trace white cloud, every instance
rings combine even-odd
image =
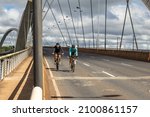
[[[126,0],[108,0],[108,10],[107,31],[108,42],[113,43],[112,42],[116,41],[117,37],[121,37],[122,30],[123,26],[124,18],[126,7]],[[24,9],[25,8],[26,0],[1,0],[0,3],[0,34],[4,33],[6,30],[12,27],[18,27],[20,22],[21,16]],[[150,13],[148,10],[141,1],[142,0],[130,0],[130,8],[133,20],[136,35],[138,40],[140,39],[143,40],[149,40],[150,38],[150,32],[149,34],[150,26]],[[104,41],[105,21],[104,13],[105,5],[105,0],[92,0],[93,6],[94,26],[94,30],[95,40],[97,37],[99,31],[100,34],[100,39]],[[51,13],[51,11],[49,11],[43,23],[43,28],[44,32],[43,34],[44,38],[48,41],[48,40],[55,41],[54,39],[56,38],[60,41],[62,40],[62,36]],[[83,18],[83,22],[85,34],[85,38],[86,38],[88,42],[90,38],[92,43],[92,24],[91,17],[90,0],[80,0],[81,2],[81,9]],[[78,38],[82,41],[82,36],[83,38],[82,32],[81,21],[79,13],[79,9],[77,9],[78,5],[79,7],[78,0],[68,0],[70,1],[73,17],[74,22],[77,33]],[[61,4],[64,16],[66,20],[68,30],[72,38],[75,39],[74,36],[75,36],[71,18],[70,14],[67,0],[59,0]],[[68,36],[60,10],[57,0],[54,0],[54,2],[52,6],[55,16],[63,34],[68,41]],[[132,29],[129,17],[129,15],[128,14],[125,29],[125,37],[123,38],[129,38],[131,41],[132,37]],[[47,4],[44,10],[45,12],[49,6]],[[49,0],[50,3],[53,0]],[[44,2],[46,0],[43,0],[43,4]],[[98,20],[99,17],[99,22]]]
[[[17,21],[19,17],[19,11],[15,9],[13,9],[7,10],[6,8],[5,12],[8,16],[8,18],[12,19]]]
[[[1,13],[0,18],[0,33],[3,34],[10,28],[18,27],[16,28],[18,28],[21,18],[23,11],[25,7],[26,0],[12,0],[14,1],[10,0],[1,0],[0,3],[0,15]]]

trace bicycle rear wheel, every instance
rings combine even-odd
[[[59,68],[59,62],[57,58],[56,63],[56,69],[58,72]]]
[[[59,69],[59,65],[57,63],[56,68],[58,71]]]
[[[75,72],[75,65],[73,65],[73,70],[71,71]]]
[[[74,72],[75,72],[75,64],[73,62],[71,66],[71,71]]]

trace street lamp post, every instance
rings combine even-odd
[[[43,72],[43,68],[42,68],[43,66],[42,61],[43,63],[42,57],[43,59],[42,39],[42,0],[33,0],[33,49],[34,57],[33,55],[34,61],[34,84],[35,88],[37,86],[41,88],[42,88]]]

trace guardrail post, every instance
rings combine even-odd
[[[3,60],[0,60],[1,64],[0,62],[0,80],[4,79],[3,78]]]
[[[3,74],[4,72],[3,76],[6,76],[7,74],[7,62],[6,58],[3,62],[3,71],[4,69]]]
[[[10,66],[8,58],[7,60],[7,71],[6,71],[8,75],[10,72]]]
[[[10,54],[3,56],[0,57],[0,80],[4,79],[5,75],[6,76],[14,70],[27,56],[28,58],[28,53],[27,55],[28,51],[32,52],[31,51],[30,49],[27,49],[25,50],[11,54]]]
[[[34,86],[38,86],[38,87],[42,88],[43,73],[42,66],[43,68],[42,64],[43,60],[42,62],[43,56],[42,41],[42,0],[33,0],[33,47],[34,57],[33,55],[34,61]]]

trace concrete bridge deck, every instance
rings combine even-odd
[[[0,82],[0,100],[9,100],[26,99],[30,99],[31,94],[32,90],[33,86],[32,88],[33,82],[33,75],[31,71],[32,69],[32,63],[33,65],[32,57],[29,57],[26,59],[11,73],[1,81]],[[28,85],[28,86],[25,85],[29,84]]]

